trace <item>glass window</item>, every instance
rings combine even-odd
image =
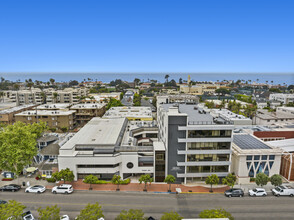
[[[267,160],[267,155],[262,155],[262,160]]]
[[[259,160],[260,159],[260,155],[255,155],[254,158],[254,160]]]
[[[252,156],[248,156],[247,155],[246,160],[252,160]]]
[[[269,160],[275,160],[275,155],[269,155]]]

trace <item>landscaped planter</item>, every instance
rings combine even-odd
[[[3,178],[2,181],[12,181],[14,179],[12,178]]]

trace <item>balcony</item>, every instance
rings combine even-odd
[[[231,142],[232,140],[232,138],[230,137],[223,137],[216,136],[212,137],[205,137],[189,138],[178,138],[178,143],[191,143],[195,142],[193,143],[200,142]]]
[[[207,177],[211,175],[211,174],[215,174],[219,177],[224,177],[228,175],[230,173],[228,172],[216,172],[210,173],[211,172],[207,173],[177,173],[177,177],[179,178],[194,177]]]
[[[185,150],[187,151],[183,150],[179,150],[177,151],[178,155],[194,154],[231,154],[232,152],[232,150]]]

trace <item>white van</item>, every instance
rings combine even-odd
[[[273,189],[272,190],[273,195],[278,196],[284,196],[282,195],[288,196],[292,196],[290,197],[294,196],[294,188],[290,186],[282,185],[283,186],[279,186]]]
[[[68,184],[61,184],[60,186],[56,186],[52,188],[52,193],[56,194],[59,193],[68,194],[73,192],[73,188],[72,185]]]

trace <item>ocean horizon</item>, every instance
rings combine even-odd
[[[76,80],[80,82],[89,78],[95,81],[101,81],[107,83],[115,79],[119,79],[130,82],[136,78],[140,78],[141,82],[145,82],[152,79],[161,82],[165,82],[165,75],[170,75],[169,80],[174,79],[177,83],[180,78],[187,80],[189,74],[191,76],[191,80],[198,81],[212,81],[233,80],[235,81],[239,79],[247,81],[250,80],[253,82],[258,80],[259,83],[265,83],[267,80],[270,84],[272,80],[274,84],[279,84],[283,85],[284,83],[288,85],[294,84],[294,73],[0,73],[0,77],[4,77],[6,79],[11,81],[15,81],[19,80],[23,82],[27,79],[37,80],[42,81],[47,81],[51,78],[55,79],[56,82],[66,82],[72,80]]]

